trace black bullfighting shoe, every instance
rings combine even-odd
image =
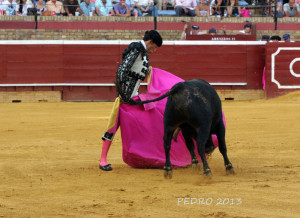
[[[99,168],[104,171],[111,171],[112,169],[111,164],[106,164],[108,165],[103,166],[99,164]]]

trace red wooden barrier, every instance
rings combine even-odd
[[[115,74],[117,67],[121,60],[121,53],[127,46],[129,42],[125,41],[1,41],[0,48],[1,55],[0,62],[0,91],[45,90],[60,90],[63,94],[63,100],[112,100],[115,96],[115,90],[113,84],[115,80]],[[170,72],[186,80],[192,78],[202,78],[213,84],[216,88],[231,89],[262,89],[262,85],[261,81],[264,64],[265,46],[263,42],[241,42],[175,41],[168,41],[154,54],[150,55],[150,65]]]
[[[284,94],[291,91],[300,90],[300,42],[295,43],[268,43],[266,46],[266,78],[265,76],[266,82],[266,94],[267,98],[271,98],[280,95]]]

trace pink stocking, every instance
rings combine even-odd
[[[103,140],[102,152],[101,156],[100,163],[101,166],[105,166],[108,165],[107,160],[106,161],[108,151],[112,142],[112,141],[107,140]]]

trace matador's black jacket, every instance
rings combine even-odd
[[[116,85],[118,94],[124,102],[128,102],[130,98],[136,95],[141,81],[144,80],[149,72],[149,58],[145,46],[140,42],[133,42],[125,49],[122,55],[122,62],[119,66],[116,75]]]

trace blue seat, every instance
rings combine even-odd
[[[175,10],[158,10],[158,16],[175,16],[176,14]]]

